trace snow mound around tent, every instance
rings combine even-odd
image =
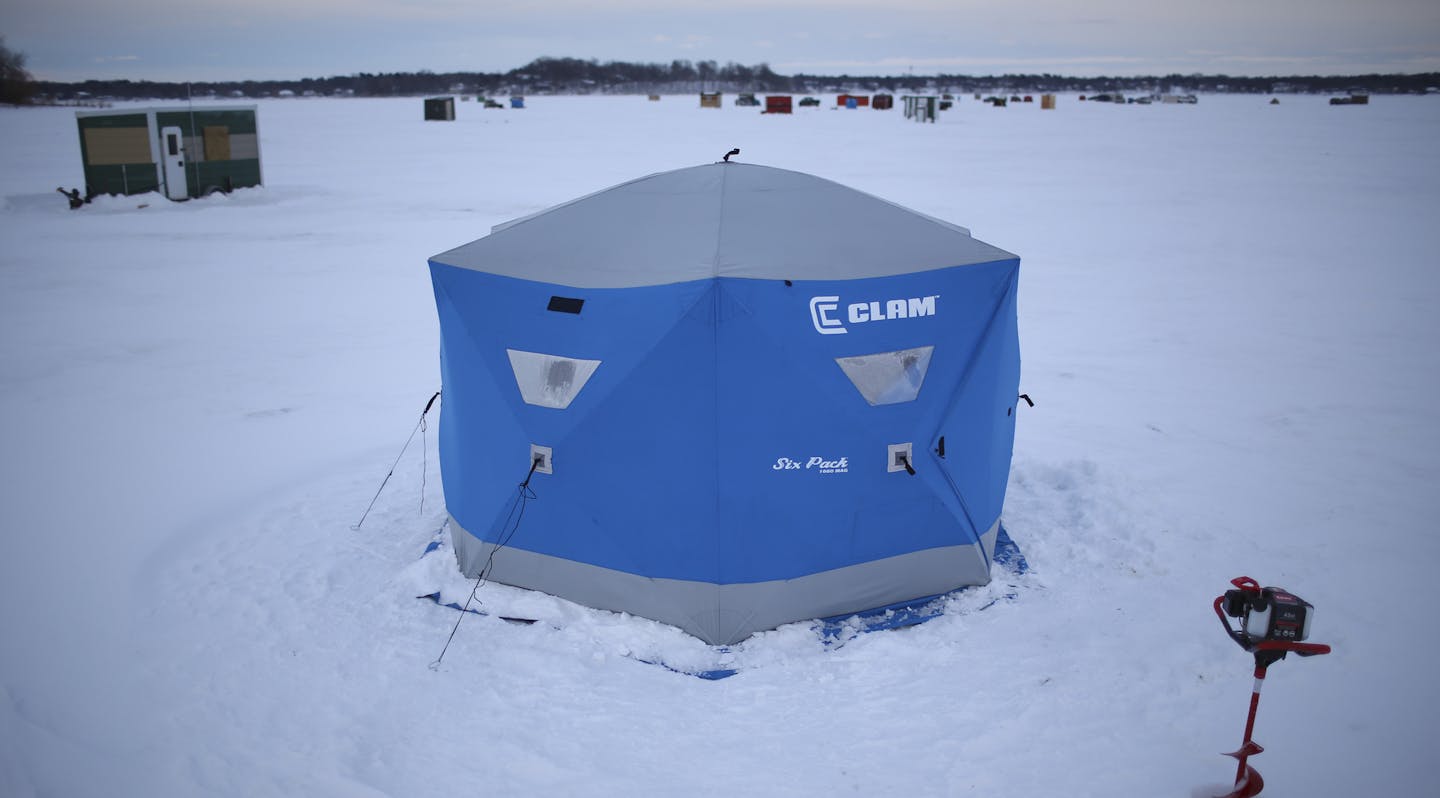
[[[1002,526],[994,557],[991,583],[849,615],[795,622],[755,634],[738,644],[715,647],[673,626],[638,616],[592,608],[541,592],[486,581],[478,587],[456,569],[448,521],[435,531],[418,560],[403,569],[397,581],[415,597],[448,610],[468,614],[460,623],[529,625],[561,635],[591,650],[594,657],[619,656],[698,678],[714,680],[798,658],[810,658],[841,647],[870,632],[904,629],[945,616],[964,616],[1016,598],[1030,568],[1023,555]]]

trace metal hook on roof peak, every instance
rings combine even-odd
[[[728,163],[731,156],[740,155],[740,148],[732,148],[723,158],[723,162]]]

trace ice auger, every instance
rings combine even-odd
[[[1252,798],[1261,792],[1265,783],[1258,772],[1248,764],[1248,758],[1265,750],[1252,740],[1252,735],[1260,694],[1267,668],[1292,652],[1302,657],[1327,654],[1331,652],[1330,645],[1303,642],[1308,638],[1314,607],[1285,589],[1261,586],[1253,578],[1241,576],[1230,581],[1235,588],[1216,598],[1213,607],[1229,637],[1255,658],[1254,683],[1242,745],[1237,751],[1226,754],[1238,760],[1234,789],[1220,798]],[[1239,628],[1233,627],[1228,618],[1239,618]]]

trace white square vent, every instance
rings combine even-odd
[[[887,473],[907,472],[906,462],[913,468],[914,464],[912,449],[912,443],[903,443],[889,444],[887,454]]]
[[[547,474],[553,474],[553,457],[551,448],[548,447],[531,444],[530,451],[530,462],[534,467],[534,473]]]

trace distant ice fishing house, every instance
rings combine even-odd
[[[938,114],[937,108],[940,103],[939,99],[933,96],[906,96],[902,98],[904,105],[904,114],[907,119],[920,122],[936,122]]]
[[[767,95],[764,113],[771,114],[792,114],[792,97],[789,95]]]
[[[130,195],[159,191],[172,200],[180,200],[262,184],[256,106],[179,107],[76,112],[87,197],[109,194]]]
[[[424,119],[428,121],[454,121],[455,115],[454,97],[447,96],[428,98],[424,100]]]

